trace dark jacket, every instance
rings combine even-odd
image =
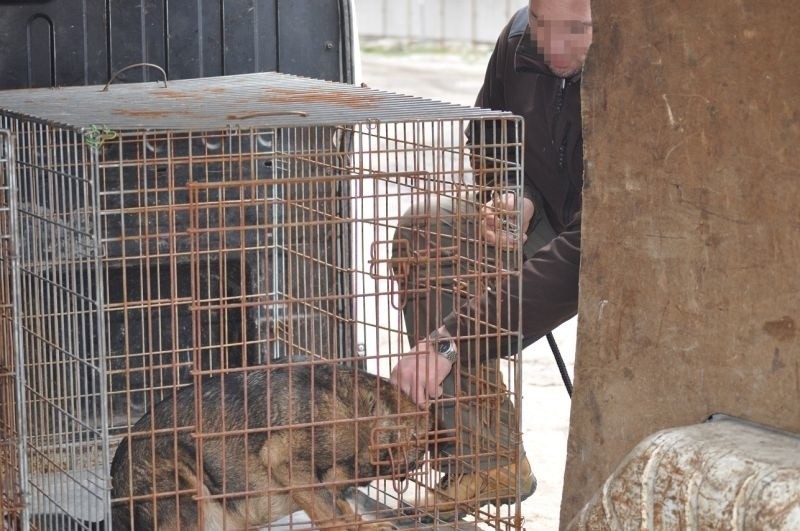
[[[482,88],[476,102],[476,106],[512,112],[524,118],[524,195],[533,199],[535,191],[540,197],[537,208],[541,206],[558,236],[524,262],[520,280],[514,279],[508,291],[489,293],[475,304],[465,306],[445,318],[444,324],[452,334],[486,333],[487,329],[477,330],[474,325],[478,323],[497,322],[490,316],[501,315],[500,324],[520,332],[527,339],[540,337],[576,314],[577,309],[580,250],[581,196],[583,181],[583,155],[580,98],[580,75],[567,80],[553,75],[536,50],[527,21],[527,8],[522,8],[502,31],[490,59]],[[517,323],[516,312],[497,311],[498,303],[516,305],[519,288],[518,281],[522,287],[522,321]]]

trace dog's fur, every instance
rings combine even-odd
[[[394,529],[390,524],[361,521],[343,496],[345,489],[380,477],[407,473],[397,468],[398,461],[407,462],[411,469],[425,452],[423,440],[428,428],[427,415],[387,380],[360,370],[324,364],[282,365],[214,378],[202,384],[202,433],[215,434],[207,438],[193,438],[193,427],[181,431],[179,427],[195,425],[195,391],[192,385],[181,390],[173,397],[160,402],[134,425],[130,439],[124,439],[116,450],[111,469],[114,503],[112,511],[113,529],[204,530],[257,528],[303,509],[319,529]],[[408,445],[406,457],[399,460],[387,450],[393,444]],[[378,459],[383,463],[394,462],[394,467],[373,465],[376,448],[370,448],[371,437],[378,437]],[[202,443],[202,471],[197,471],[199,447]],[[191,496],[199,492],[201,497],[220,496],[195,502]],[[222,432],[239,432],[224,436]]]

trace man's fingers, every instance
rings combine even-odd
[[[510,222],[508,218],[503,217],[493,213],[488,208],[484,208],[483,227],[484,238],[488,244],[506,248],[512,248],[517,246],[520,229],[515,223]],[[526,239],[523,231],[523,241]]]
[[[412,398],[420,408],[427,408],[429,400],[426,391],[424,387],[418,386],[412,396]]]
[[[420,408],[425,409],[430,406],[430,399],[442,396],[443,392],[442,382],[449,370],[441,372],[442,368],[437,365],[438,354],[427,350],[426,344],[417,345],[418,353],[425,353],[413,358],[409,357],[401,359],[392,369],[390,373],[390,379],[401,391],[409,396]]]
[[[512,248],[516,246],[518,242],[516,238],[503,231],[495,231],[487,229],[485,231],[485,239],[488,244],[497,246],[503,248]]]

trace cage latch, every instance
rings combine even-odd
[[[411,251],[411,246],[408,240],[404,238],[397,238],[390,241],[376,241],[371,244],[370,251],[370,276],[375,280],[392,280],[396,287],[396,292],[400,297],[396,303],[393,297],[391,303],[394,309],[402,310],[408,301],[409,289],[409,280],[412,275],[412,269],[426,265],[430,266],[452,264],[459,252],[458,246],[440,246],[434,249]],[[394,247],[388,258],[382,258],[381,248],[388,245]],[[381,269],[382,263],[387,265],[385,272]],[[424,276],[426,282],[431,280],[428,276]],[[462,287],[466,292],[466,284],[462,283]],[[422,286],[413,286],[417,288]]]
[[[424,441],[420,441],[411,427],[402,425],[374,427],[371,432],[370,447],[370,464],[381,470],[390,470],[394,490],[399,493],[404,493],[408,486],[405,480],[409,472],[417,465],[416,461],[410,459],[411,454],[422,456],[424,452]]]

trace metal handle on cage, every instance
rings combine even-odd
[[[123,72],[132,68],[145,66],[154,68],[160,71],[163,77],[164,88],[167,88],[167,75],[163,68],[155,64],[151,63],[135,63],[137,64],[132,64],[125,67],[112,74],[112,75],[101,91],[107,91],[109,87],[119,74],[123,73]]]

